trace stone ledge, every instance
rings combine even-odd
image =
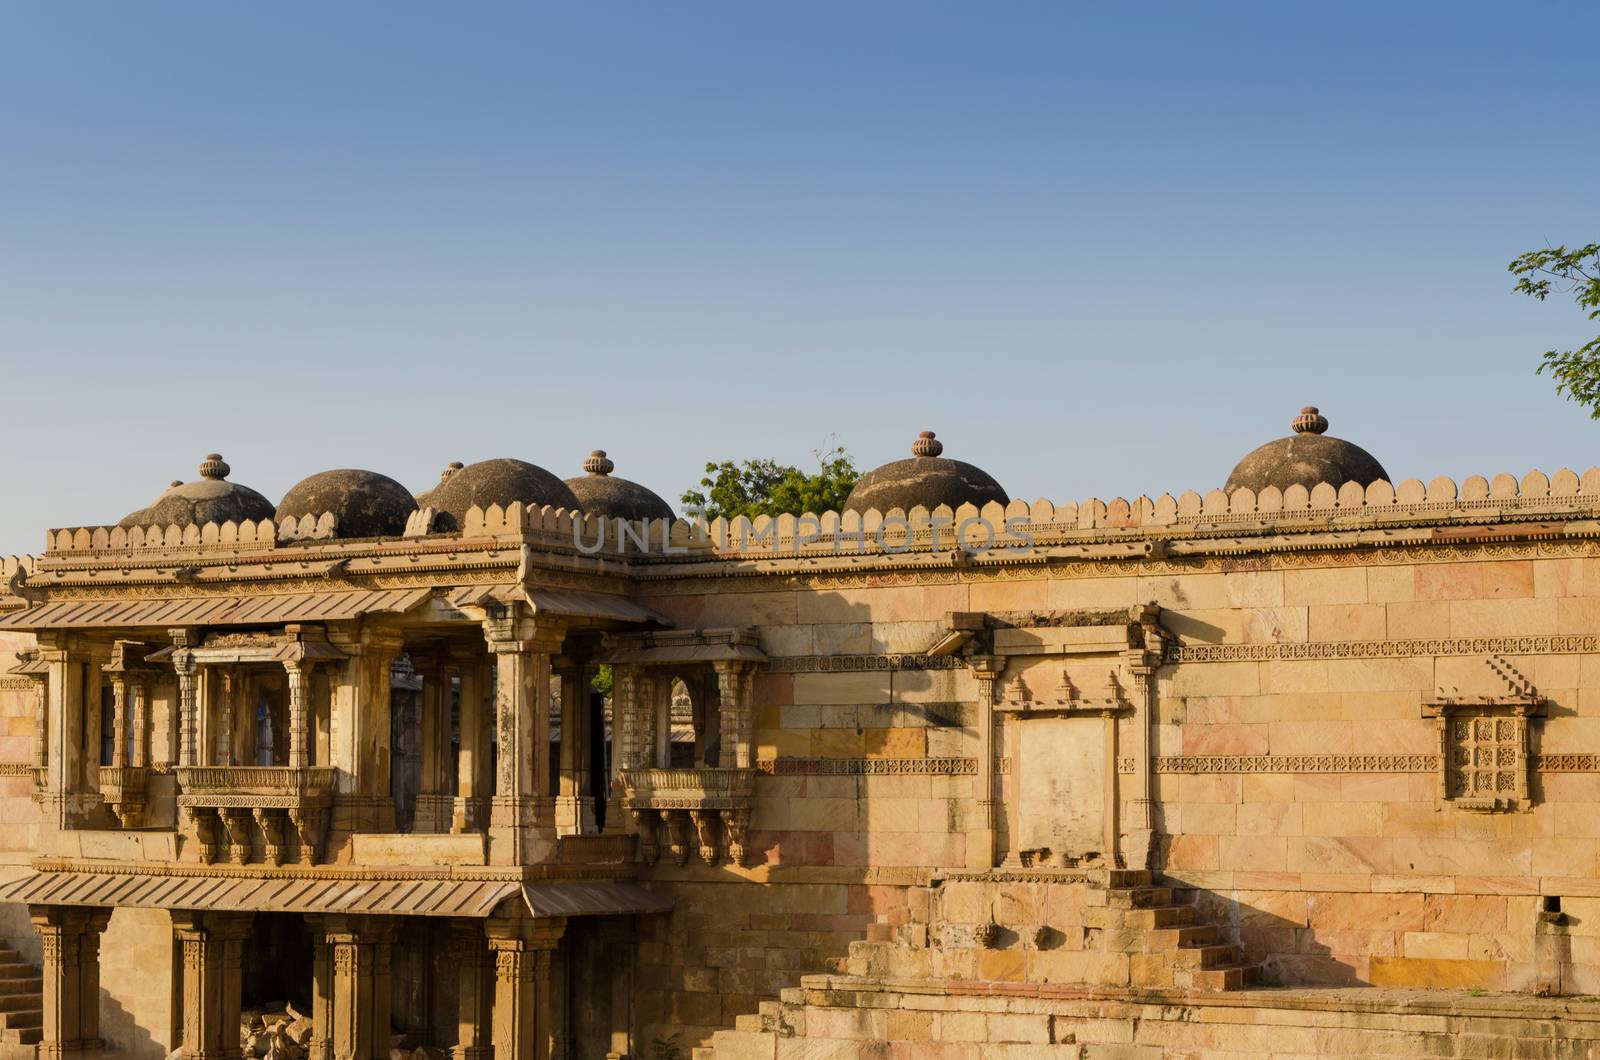
[[[1467,991],[1384,988],[1257,988],[1220,993],[1125,990],[1093,986],[811,975],[802,977],[800,988],[808,1004],[835,1005],[845,997],[856,1007],[882,1008],[889,995],[985,998],[1005,1002],[1074,1002],[1098,1007],[1097,1015],[1125,1018],[1189,1019],[1181,1009],[1194,1010],[1201,1021],[1232,1022],[1223,1010],[1251,1010],[1258,1022],[1262,1011],[1482,1019],[1558,1020],[1585,1025],[1581,1036],[1600,1039],[1600,1001],[1504,993],[1476,995]]]

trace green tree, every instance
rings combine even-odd
[[[1543,301],[1553,292],[1571,294],[1580,308],[1588,311],[1588,320],[1600,319],[1600,242],[1575,248],[1556,246],[1522,254],[1508,266],[1510,272],[1519,278],[1513,290]],[[1600,336],[1573,350],[1544,352],[1538,371],[1541,375],[1547,371],[1556,379],[1557,392],[1589,409],[1593,418],[1600,419]]]
[[[819,465],[815,474],[768,459],[749,459],[739,462],[706,463],[699,489],[686,490],[680,498],[688,516],[710,519],[724,517],[816,513],[840,510],[860,476],[850,456],[830,438],[828,448],[813,451]]]

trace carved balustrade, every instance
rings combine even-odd
[[[327,824],[336,774],[335,767],[235,766],[187,766],[176,769],[180,795],[177,804],[187,812],[195,826],[203,862],[214,862],[220,846],[221,828],[227,832],[230,860],[241,865],[251,859],[253,843],[252,819],[264,838],[263,858],[273,864],[282,864],[287,851],[285,824],[292,825],[298,841],[298,860],[303,864],[314,864]]]
[[[652,865],[661,853],[658,835],[665,824],[669,851],[679,865],[687,863],[692,832],[698,855],[707,864],[716,865],[724,854],[735,865],[744,865],[755,773],[753,769],[703,767],[699,768],[628,768],[621,772],[624,802],[638,829],[641,856]]]

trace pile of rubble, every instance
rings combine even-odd
[[[303,1060],[308,1052],[313,1030],[313,1020],[295,1010],[293,1005],[286,1004],[281,1008],[271,1008],[258,1011],[241,1012],[240,1044],[243,1060]]]
[[[292,1004],[284,1003],[241,1012],[240,1045],[242,1060],[307,1060],[314,1026],[310,1017],[301,1013]],[[389,1060],[447,1060],[446,1052],[431,1046],[414,1044],[409,1035],[393,1034],[390,1040]],[[167,1060],[178,1060],[181,1050],[174,1050]]]

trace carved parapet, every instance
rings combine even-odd
[[[655,827],[658,820],[665,818],[671,852],[680,865],[688,859],[691,829],[700,858],[707,864],[717,864],[725,853],[734,862],[742,865],[745,854],[744,842],[753,796],[755,770],[749,769],[693,768],[685,769],[647,768],[621,771],[624,804],[640,827],[641,853],[647,862],[654,862],[656,851]]]
[[[328,766],[300,768],[272,766],[191,766],[176,769],[180,792],[178,803],[197,822],[203,860],[210,862],[216,855],[216,817],[220,813],[231,841],[231,857],[241,863],[251,855],[251,821],[259,827],[264,840],[262,855],[273,864],[281,864],[286,854],[286,824],[291,825],[299,841],[299,862],[314,865],[332,801],[336,770]]]
[[[139,828],[142,824],[148,773],[148,768],[140,766],[101,766],[99,770],[99,786],[103,800],[110,806],[124,828]]]
[[[327,805],[331,800],[336,773],[332,766],[309,767],[300,769],[276,766],[180,766],[176,771],[180,792],[179,805],[185,807],[294,809],[306,805]]]

